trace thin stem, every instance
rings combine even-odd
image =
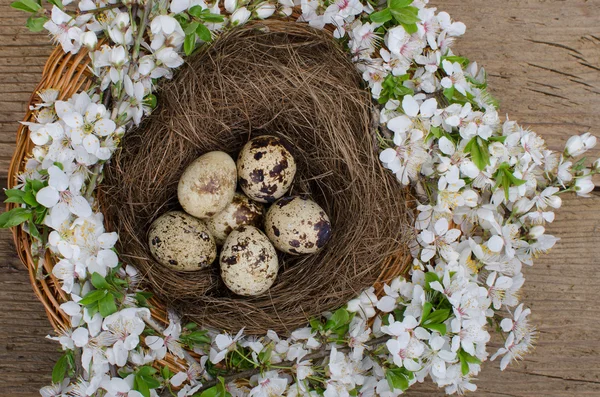
[[[134,46],[132,57],[133,62],[137,61],[139,56],[141,43],[145,32],[145,28],[148,20],[149,14],[152,8],[153,0],[148,0],[144,7],[144,12],[140,23],[137,32],[137,36],[135,41]]]

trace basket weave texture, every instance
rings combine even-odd
[[[56,258],[48,251],[39,254],[44,257],[43,261],[38,262],[31,253],[31,237],[19,226],[12,229],[13,238],[18,256],[28,271],[33,290],[35,294],[43,305],[54,331],[62,331],[70,328],[70,320],[60,307],[68,298],[65,292],[61,290],[60,282],[52,273],[52,269],[56,262]],[[59,100],[66,100],[76,93],[87,90],[92,86],[94,77],[91,72],[89,66],[90,61],[87,50],[83,49],[77,54],[64,53],[61,47],[57,47],[52,52],[44,68],[42,78],[31,97],[29,102],[30,106],[42,101],[37,93],[46,89],[52,88],[60,91]],[[8,175],[8,189],[13,188],[18,182],[17,176],[24,171],[25,162],[30,156],[34,145],[29,137],[29,130],[27,126],[21,125],[17,131],[16,140],[16,149],[11,162]],[[410,255],[406,252],[400,252],[396,255],[389,258],[381,264],[381,273],[375,285],[377,295],[382,296],[384,283],[406,272],[410,264]],[[151,312],[153,319],[162,325],[168,326],[167,306],[157,299],[153,298],[149,303],[153,306]],[[185,367],[185,362],[168,353],[164,360],[158,361],[157,365],[168,365],[172,371],[178,371]],[[28,110],[23,121],[35,121],[35,111]],[[15,209],[15,204],[9,203],[6,210]],[[293,18],[298,16],[297,11]],[[196,353],[190,352],[193,357]]]

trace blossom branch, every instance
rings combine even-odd
[[[246,379],[260,373],[265,368],[259,367],[252,369],[246,370],[228,375],[224,377],[225,384],[241,379]],[[325,358],[329,356],[331,351],[326,347],[329,345],[324,345],[324,347],[315,353],[309,354],[303,357],[302,360],[317,360]],[[393,337],[389,335],[385,335],[365,342],[365,346],[371,347],[380,345],[385,343]],[[197,392],[201,392],[217,385],[221,381],[217,379],[205,383]],[[285,361],[278,364],[278,366],[291,368],[298,363],[295,361]],[[345,346],[337,349],[339,352],[348,352],[352,350],[351,346]]]

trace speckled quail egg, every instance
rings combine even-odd
[[[255,296],[260,295],[267,291],[274,283],[278,272],[278,261],[277,252],[265,234],[253,226],[242,226],[236,230],[232,231],[227,238],[221,252],[220,261],[221,276],[226,286],[234,293],[244,296]]]
[[[233,159],[225,152],[215,151],[202,155],[188,166],[183,173],[179,181],[177,193],[179,201],[185,211],[198,218],[204,219],[209,218],[220,212],[232,201],[236,188],[237,176],[236,165]]]
[[[329,241],[332,231],[331,223],[326,213],[318,204],[311,200],[300,196],[279,198],[269,209],[266,215],[264,224],[266,233],[277,249],[290,254],[307,254],[317,252]]]
[[[278,137],[265,135],[254,138],[245,145],[238,156],[237,169],[240,185],[245,194],[253,200],[264,203],[271,203],[282,196],[289,190],[296,172],[296,163],[291,153],[290,146],[285,140]]]
[[[244,225],[249,225],[257,227],[262,226],[263,216],[263,205],[253,201],[243,194],[236,192],[230,204],[222,211],[206,221],[207,226],[211,234],[215,239],[217,245],[223,245],[228,235],[234,230]]]
[[[161,264],[176,271],[194,271],[208,266],[216,260],[217,252],[215,242],[204,222],[182,211],[170,211],[157,218],[151,225],[148,234],[150,253]]]

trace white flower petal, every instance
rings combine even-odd
[[[39,190],[36,195],[36,201],[40,204],[47,208],[51,208],[55,206],[58,202],[60,198],[59,192],[55,188],[51,186],[47,186]]]

